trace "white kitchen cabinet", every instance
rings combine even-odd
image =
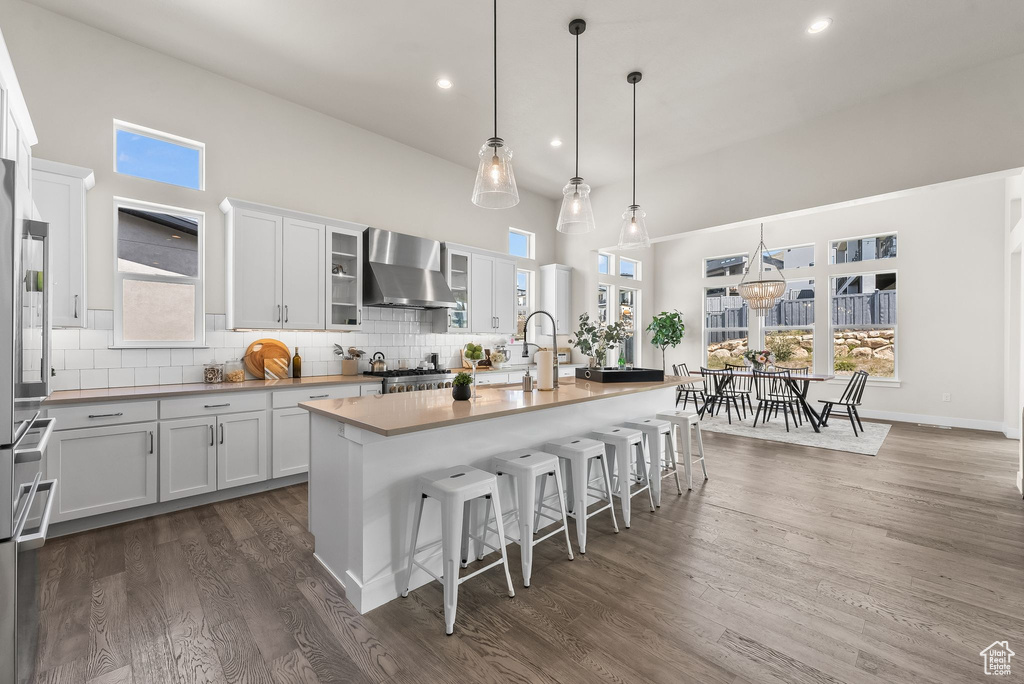
[[[254,411],[245,413],[217,416],[217,470],[218,490],[266,480],[268,474],[267,411]]]
[[[308,410],[297,408],[275,409],[272,413],[272,477],[280,477],[308,471],[310,450],[310,435],[309,431],[310,415]]]
[[[457,333],[470,331],[471,322],[470,302],[471,254],[445,245],[442,251],[442,270],[456,303],[456,307],[451,309],[439,309],[434,312],[432,331],[436,333]]]
[[[49,224],[49,238],[51,265],[51,324],[57,327],[85,327],[87,307],[86,284],[86,193],[96,184],[92,169],[34,158],[32,171],[33,199],[41,219]]]
[[[566,335],[571,334],[573,327],[571,308],[571,292],[572,268],[561,264],[548,264],[540,267],[540,309],[548,312],[556,319],[556,332],[560,335]],[[540,321],[542,334],[551,335],[551,324],[547,317],[539,316],[533,320]]]
[[[227,293],[227,326],[232,329],[257,329],[326,330],[325,300],[326,284],[326,224],[309,215],[298,216],[284,210],[225,199],[220,206],[226,215]]]
[[[51,519],[54,523],[157,502],[158,465],[156,431],[157,422],[135,424],[57,431],[52,435],[46,457],[46,479],[58,479],[57,495]]]
[[[495,262],[493,291],[494,299],[495,332],[501,334],[511,334],[515,332],[517,319],[516,314],[516,263],[510,260],[496,259]]]
[[[161,422],[159,429],[159,455],[160,471],[159,478],[160,500],[166,501],[217,490],[217,449],[215,437],[217,419],[209,417],[193,418]]]
[[[362,290],[363,281],[362,272],[363,232],[366,227],[356,224],[346,223],[342,225],[326,225],[326,255],[327,307],[326,316],[327,328],[333,330],[357,330],[361,328]]]
[[[516,286],[516,266],[514,261],[490,255],[475,253],[471,255],[469,304],[470,310],[470,326],[472,331],[478,333],[514,333],[516,324],[515,306]]]

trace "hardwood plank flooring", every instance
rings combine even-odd
[[[996,434],[895,424],[876,458],[711,433],[704,436],[711,479],[679,497],[666,485],[662,507],[652,515],[638,496],[631,529],[616,535],[603,515],[590,519],[588,553],[567,562],[559,537],[536,547],[533,584],[509,600],[500,571],[486,573],[462,586],[455,637],[444,637],[441,588],[433,583],[363,616],[312,557],[313,540],[306,530],[306,487],[297,486],[52,540],[40,552],[40,684],[149,684],[491,682],[879,683],[896,681],[923,684],[984,680],[979,650],[996,640],[1009,640],[1011,648],[1024,649],[1024,504],[1014,486],[1017,444]],[[514,579],[519,582],[517,547],[509,547]]]

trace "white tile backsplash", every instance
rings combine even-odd
[[[202,364],[240,359],[247,346],[257,339],[268,337],[280,340],[294,352],[297,346],[304,363],[304,374],[308,376],[341,373],[340,357],[334,354],[334,343],[346,348],[353,346],[368,352],[361,364],[362,371],[369,368],[369,356],[378,351],[384,352],[390,368],[398,368],[403,361],[410,367],[415,367],[432,352],[438,352],[444,365],[457,368],[461,363],[460,350],[468,342],[473,341],[492,348],[504,340],[496,335],[436,334],[431,332],[429,313],[412,310],[371,308],[365,310],[363,330],[354,333],[294,331],[228,331],[224,314],[207,314],[205,323],[207,347],[198,349],[111,349],[113,313],[108,310],[90,310],[88,319],[95,327],[91,329],[54,329],[52,363],[56,373],[52,380],[52,390],[109,387],[119,387],[202,382]]]

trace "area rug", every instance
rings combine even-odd
[[[752,426],[752,418],[738,421],[734,415],[731,425],[724,414],[707,418],[701,421],[701,428],[706,431],[748,437],[776,442],[806,446],[873,456],[877,455],[891,427],[888,423],[864,422],[864,430],[859,432],[859,436],[855,436],[848,420],[845,416],[831,416],[828,427],[822,427],[820,433],[816,433],[806,420],[801,427],[794,428],[791,423],[789,432],[786,431],[785,423],[780,416],[763,425],[759,420],[756,428]]]

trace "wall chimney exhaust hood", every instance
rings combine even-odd
[[[438,241],[431,240],[370,227],[364,231],[364,281],[363,294],[365,306],[425,309],[456,308],[454,297],[441,271],[441,247]]]

